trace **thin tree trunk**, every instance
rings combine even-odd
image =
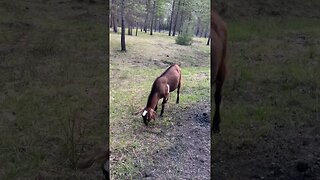
[[[207,38],[207,29],[205,29],[204,37]]]
[[[138,23],[136,23],[136,37],[138,34]]]
[[[118,31],[117,27],[118,27],[117,23],[117,19],[114,15],[113,18],[113,30],[116,34]]]
[[[153,35],[153,30],[154,20],[155,12],[156,4],[156,0],[154,0],[152,14],[151,22],[150,35]]]
[[[184,10],[181,10],[180,21],[179,26],[178,30],[179,28],[178,32],[179,30],[179,35],[182,31],[182,28],[184,20],[183,17],[184,19]],[[185,4],[185,1],[183,1],[182,6],[183,8]]]
[[[128,28],[128,33],[126,34],[130,35],[130,25],[127,21],[128,26],[127,24]]]
[[[200,19],[198,16],[197,21],[196,35],[198,37],[199,36],[200,28]]]
[[[169,36],[171,36],[172,23],[173,19],[174,12],[175,0],[173,0],[172,10],[170,19],[169,32]]]
[[[182,0],[179,0],[178,5],[177,13],[176,14],[175,21],[173,29],[173,34],[171,35],[175,36],[176,31],[176,27],[179,13],[180,5],[180,1]]]
[[[112,21],[113,17],[112,13],[110,13],[109,22],[109,28],[112,28],[113,26],[113,19]]]
[[[113,24],[112,22],[113,26],[113,30],[116,34],[118,31],[117,26],[118,28],[117,21],[117,16],[115,12],[113,12],[117,10],[115,8],[112,12],[111,10],[112,15],[111,13],[112,17]],[[112,0],[112,4],[116,3],[114,1],[114,0]]]
[[[207,29],[203,28],[202,34],[203,35],[201,36],[206,38],[206,30]]]
[[[129,26],[130,34],[128,34],[132,36],[132,25]]]
[[[209,45],[211,39],[211,35],[209,34],[208,40],[206,45]]]
[[[161,22],[160,18],[161,20],[161,16],[158,20],[158,31],[160,34],[161,29],[160,31],[161,26]]]
[[[125,25],[124,16],[125,0],[122,0],[121,5],[121,51],[126,51],[125,36]]]
[[[149,8],[150,0],[146,0],[146,6],[147,12],[144,25],[144,32],[146,33],[147,32],[148,18],[149,12]]]

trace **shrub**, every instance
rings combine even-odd
[[[186,34],[179,34],[176,39],[176,43],[180,45],[191,45],[192,41],[192,37]]]
[[[182,45],[191,45],[192,41],[193,31],[191,23],[193,22],[189,21],[185,23],[184,23],[182,27],[182,32],[178,35],[176,39],[176,43]]]

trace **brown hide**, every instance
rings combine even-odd
[[[224,82],[227,72],[226,62],[227,60],[227,29],[225,24],[222,20],[221,18],[213,8],[211,11],[211,51],[212,49],[211,58],[211,64],[213,72],[213,78],[211,81],[211,85],[212,89],[216,85],[214,97],[215,101],[215,113],[213,119],[213,124],[212,131],[215,132],[219,132],[220,130],[220,110],[221,98],[222,86]]]

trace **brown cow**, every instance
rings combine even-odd
[[[176,102],[178,105],[179,101],[179,94],[181,83],[181,71],[180,67],[176,64],[173,64],[154,81],[151,91],[149,95],[146,107],[141,111],[142,115],[145,125],[148,125],[149,121],[156,118],[157,105],[159,100],[163,99],[162,103],[162,107],[161,111],[160,116],[162,116],[164,112],[164,108],[165,104],[168,100],[169,96],[169,93],[177,89],[177,97]]]
[[[212,49],[211,58],[211,64],[213,71],[213,78],[211,81],[211,86],[212,88],[215,83],[216,87],[216,88],[214,96],[215,102],[215,113],[213,119],[213,127],[211,128],[214,133],[216,133],[220,131],[220,112],[221,96],[222,88],[227,72],[226,62],[227,60],[227,29],[225,24],[221,18],[216,11],[217,10],[212,9],[211,12],[211,51]]]

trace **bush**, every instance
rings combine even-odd
[[[192,41],[192,36],[190,36],[187,34],[179,34],[176,39],[176,43],[180,45],[191,45]]]
[[[178,35],[176,39],[176,43],[180,45],[191,45],[192,41],[193,33],[192,25],[192,21],[188,21],[182,25],[182,32]]]

